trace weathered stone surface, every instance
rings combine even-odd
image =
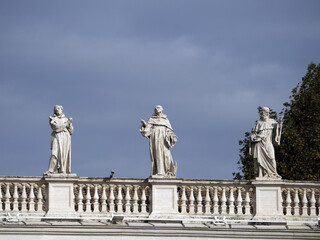
[[[152,187],[152,205],[151,210],[152,208],[151,216],[166,215],[173,215],[178,213],[178,207],[177,203],[178,199],[177,194],[177,186],[175,185],[159,185],[153,182]]]
[[[256,123],[252,131],[250,139],[251,141],[249,151],[250,154],[252,154],[255,161],[255,173],[256,179],[281,179],[281,177],[277,174],[276,165],[274,145],[276,146],[280,145],[281,132],[282,126],[282,122],[277,123],[274,119],[270,119],[269,116],[270,109],[264,106],[260,114],[260,120],[256,121]]]
[[[68,182],[62,183],[64,182],[48,182],[48,195],[47,206],[48,212],[46,213],[46,217],[57,217],[76,216],[76,213],[74,207],[74,200],[73,183]]]
[[[157,105],[154,110],[153,116],[146,122],[143,120],[141,120],[142,125],[140,129],[141,134],[145,137],[149,139],[150,152],[151,162],[152,167],[151,170],[151,177],[159,178],[170,177],[176,177],[177,167],[177,163],[173,161],[170,149],[174,146],[177,141],[177,136],[175,135],[170,123],[165,114],[162,113],[163,109],[161,105]]]
[[[128,179],[115,178],[111,179],[101,178],[72,177],[68,175],[64,177],[0,177],[0,186],[2,197],[0,197],[0,239],[20,239],[25,240],[42,238],[47,239],[131,239],[210,239],[319,239],[320,229],[318,225],[319,209],[319,196],[320,182],[278,180],[260,181],[200,180],[168,178]],[[113,223],[114,216],[123,216],[122,221]],[[42,200],[47,206],[43,209],[39,206]],[[252,207],[256,215],[244,209]],[[285,208],[295,210],[286,215]],[[42,198],[40,188],[46,197]],[[80,211],[82,205],[86,206]],[[182,211],[185,206],[186,211]]]
[[[43,174],[50,174],[55,173],[67,174],[71,173],[71,136],[74,130],[72,123],[72,118],[66,118],[63,112],[63,107],[59,105],[54,105],[54,115],[49,117],[49,123],[53,131],[51,135],[52,136],[51,145],[51,156],[49,164],[49,169]]]
[[[49,226],[38,225],[36,222],[34,225],[17,225],[14,227],[11,225],[0,225],[0,239],[12,240],[17,239],[25,240],[42,239],[92,240],[113,239],[131,240],[142,239],[159,239],[170,240],[174,239],[178,240],[201,239],[262,239],[311,239],[318,240],[320,236],[320,231],[315,229],[287,229],[283,226],[277,226],[269,225],[254,227],[249,225],[245,225],[240,228],[236,228],[234,224],[227,228],[223,226],[216,226],[215,228],[187,226],[188,225],[167,224],[149,225],[151,224],[133,225],[121,225],[113,224],[104,226],[99,224],[94,225],[91,223],[83,222],[75,224],[74,223],[51,221]]]

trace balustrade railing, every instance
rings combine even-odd
[[[192,215],[211,215],[209,214],[218,215],[227,215],[250,216],[252,215],[253,198],[253,186],[248,185],[247,182],[233,181],[211,182],[197,181],[197,183],[190,181],[186,181],[179,186],[178,202],[179,206],[179,212],[183,214]]]
[[[96,179],[93,181],[89,181],[85,179],[79,179],[79,181],[74,184],[75,211],[82,214],[97,213],[105,214],[103,213],[132,214],[147,215],[150,211],[150,206],[149,206],[151,198],[150,194],[151,188],[144,180],[127,180],[129,179],[113,180],[110,182],[106,182],[101,179]]]
[[[33,213],[41,213],[43,214],[46,210],[45,198],[46,194],[46,185],[44,181],[40,178],[28,178],[0,177],[0,212]]]
[[[260,214],[264,215],[264,209],[257,211],[257,202],[264,203],[264,199],[257,193],[259,187],[261,193],[270,191],[275,196],[274,200],[267,199],[267,207],[274,203],[274,206],[282,206],[277,215],[284,219],[295,220],[319,218],[320,192],[320,182],[310,182],[281,180],[272,182],[264,181],[234,181],[230,180],[216,181],[211,180],[163,179],[126,179],[114,178],[110,179],[102,178],[83,178],[75,177],[65,178],[53,177],[49,178],[35,177],[0,177],[0,213],[3,217],[7,213],[41,216],[47,216],[48,211],[51,215],[62,206],[72,203],[67,216],[87,217],[96,215],[108,217],[112,214],[146,218],[153,213],[152,207],[156,208],[155,214],[161,214],[162,208],[158,208],[158,204],[164,204],[164,206],[175,206],[171,212],[175,217],[188,218],[198,218],[202,215],[205,219],[214,216],[224,216],[233,219],[251,219]],[[174,188],[172,198],[166,198],[174,204],[166,204],[161,197],[164,191],[170,192]],[[62,198],[50,191],[68,191]],[[158,191],[153,194],[153,190]]]
[[[283,214],[288,217],[292,216],[293,217],[307,217],[309,216],[314,217],[319,216],[320,194],[320,183],[308,183],[304,184],[298,183],[287,183],[281,188],[282,194],[282,200]]]

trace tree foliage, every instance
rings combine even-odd
[[[279,174],[285,179],[298,180],[320,180],[320,64],[317,65],[312,63],[308,67],[307,74],[303,77],[301,82],[292,90],[292,94],[289,102],[284,103],[284,107],[283,111],[284,117],[281,141],[281,145],[276,150],[277,169]],[[240,149],[240,158],[238,162],[240,171],[237,173],[233,173],[235,179],[250,179],[254,178],[253,158],[248,154],[249,150],[249,139],[250,133],[246,131],[244,140],[239,141]],[[271,117],[276,119],[276,113],[272,112]]]

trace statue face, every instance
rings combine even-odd
[[[156,109],[154,110],[156,114],[162,113],[163,109],[162,106],[158,105],[154,108]]]
[[[262,120],[267,120],[269,117],[269,112],[267,111],[262,111],[261,116]]]
[[[57,106],[56,108],[55,106],[55,113],[56,115],[60,115],[64,112],[63,111],[61,106]]]

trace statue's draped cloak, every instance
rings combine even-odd
[[[278,123],[273,119],[269,119],[265,121],[257,121],[255,127],[253,128],[253,132],[251,136],[251,149],[253,157],[256,161],[257,165],[257,174],[259,178],[277,178],[281,177],[277,174],[276,165],[274,145],[278,145],[280,140],[279,135],[278,128]]]
[[[149,119],[147,125],[141,127],[140,131],[143,136],[149,138],[150,155],[151,159],[152,166],[151,175],[164,176],[176,176],[177,166],[173,161],[172,156],[170,152],[170,148],[174,146],[178,138],[176,137],[169,121],[166,116],[163,114],[159,116],[154,115]]]
[[[49,169],[56,168],[58,169],[60,173],[71,173],[71,135],[69,135],[73,133],[73,127],[68,123],[68,119],[63,114],[60,116],[54,115],[50,118],[49,122],[51,127],[53,131],[51,135],[52,136],[51,145],[52,154],[56,159],[57,163],[56,166],[49,166]],[[53,170],[56,171],[56,169]]]

